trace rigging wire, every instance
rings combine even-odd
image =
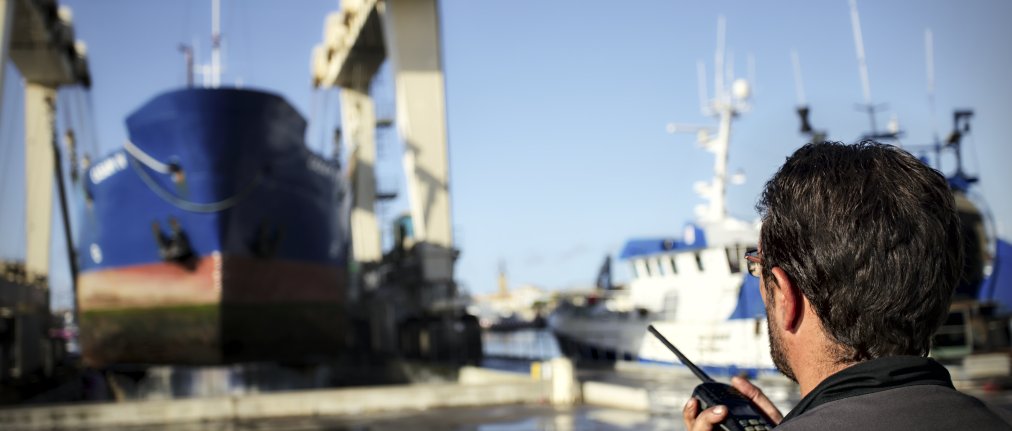
[[[87,123],[89,126],[89,134],[93,148],[93,157],[98,158],[101,154],[101,146],[99,136],[95,125],[94,112],[95,112],[92,94],[90,90],[87,90],[83,92],[87,105],[85,111],[87,114]]]
[[[319,123],[320,127],[319,134],[319,146],[318,150],[321,157],[325,157],[327,146],[327,132],[329,124],[330,114],[329,110],[330,100],[332,98],[333,92],[329,88],[324,90],[323,96],[321,117]]]
[[[58,115],[62,116],[62,125],[64,129],[72,126],[72,117],[71,119],[72,109],[66,109],[71,103],[71,97],[70,90],[66,88],[58,88],[56,94],[56,110],[58,111]],[[56,131],[58,134],[61,123],[56,124]]]
[[[318,126],[319,121],[319,116],[321,92],[322,90],[318,87],[313,87],[311,94],[310,108],[309,117],[307,123],[306,135],[304,138],[307,142],[307,147],[313,147],[309,141],[313,133],[314,128]]]
[[[89,158],[92,164],[99,155],[98,143],[95,138],[94,131],[96,127],[93,120],[91,119],[92,115],[86,96],[90,94],[90,90],[81,88],[76,94],[77,105],[81,123],[78,138],[83,144],[79,146],[87,149]]]
[[[76,145],[78,149],[78,154],[88,155],[89,159],[96,157],[94,143],[90,138],[89,125],[87,119],[87,108],[84,99],[83,92],[88,91],[79,87],[72,87],[73,105],[76,121],[73,125],[75,132]]]
[[[66,159],[67,163],[64,167],[61,162],[62,171],[57,173],[57,181],[64,181],[66,177],[70,177],[76,180],[73,174],[77,168],[78,153],[79,149],[76,137],[74,142],[67,140],[68,133],[76,134],[77,130],[74,119],[72,103],[73,97],[73,87],[57,88],[56,113],[53,115],[62,116],[62,123],[54,120],[53,129],[53,138],[56,145],[62,148],[60,152],[60,156]]]
[[[87,130],[86,111],[82,98],[83,87],[76,86],[68,87],[69,95],[71,100],[65,105],[61,105],[63,109],[69,110],[71,115],[71,122],[64,126],[73,130],[74,150],[74,157],[68,161],[74,165],[69,170],[78,170],[78,175],[83,176],[87,167],[82,162],[86,156],[90,160],[94,155],[92,150],[94,146],[89,142]]]

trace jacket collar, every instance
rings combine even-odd
[[[894,356],[869,360],[855,364],[830,376],[824,380],[795,406],[783,420],[787,421],[825,403],[859,395],[863,395],[900,387],[922,385],[935,385],[953,388],[951,378],[947,370],[940,364],[932,359],[916,356]]]

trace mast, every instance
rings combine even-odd
[[[796,111],[801,122],[800,133],[810,137],[810,142],[816,143],[825,141],[828,134],[827,130],[816,130],[811,124],[809,116],[810,112],[810,107],[808,106],[804,91],[804,87],[801,67],[799,55],[796,49],[791,49],[791,56],[794,73],[795,89],[797,104]]]
[[[857,7],[856,0],[849,0],[852,30],[855,46],[865,106],[870,108],[872,105],[871,92],[862,34],[859,13]],[[872,129],[874,132],[874,116],[871,117],[872,125]]]
[[[924,33],[925,41],[925,56],[926,78],[926,89],[931,119],[933,138],[936,142],[939,140],[938,134],[937,123],[935,117],[935,87],[934,64],[933,33],[930,28],[926,28]]]
[[[902,135],[894,117],[889,123],[886,131],[880,132],[877,128],[876,117],[878,112],[888,108],[887,104],[873,104],[869,76],[859,15],[856,0],[849,0],[852,29],[863,95],[863,103],[858,105],[858,109],[867,113],[870,123],[870,131],[864,135],[861,139],[886,140],[896,140]]]
[[[925,56],[926,78],[926,88],[931,127],[932,127],[932,144],[934,152],[936,167],[941,170],[941,155],[942,145],[939,136],[936,117],[935,92],[933,33],[929,28],[925,28]]]
[[[193,50],[192,46],[185,44],[181,44],[179,47],[180,52],[184,55],[186,84],[186,88],[192,88],[194,83],[193,78],[193,71],[194,67],[193,58]]]
[[[210,72],[210,83],[212,88],[216,88],[220,86],[221,64],[221,57],[220,10],[220,0],[212,0],[212,52]]]
[[[715,139],[706,144],[714,155],[714,175],[711,182],[708,198],[710,202],[708,218],[714,220],[723,219],[726,215],[726,194],[728,151],[730,139],[732,120],[735,114],[734,108],[728,103],[721,103],[714,108],[719,117],[718,135]]]
[[[696,65],[700,81],[700,99],[704,104],[702,111],[704,115],[717,118],[718,123],[716,130],[709,126],[692,126],[669,124],[667,128],[669,132],[696,132],[699,144],[714,154],[713,177],[709,183],[696,183],[695,190],[708,204],[697,207],[697,217],[703,222],[717,222],[727,218],[726,204],[727,170],[732,121],[735,117],[749,109],[748,100],[751,90],[748,82],[743,79],[733,79],[733,67],[725,68],[724,64],[733,64],[725,60],[725,40],[726,26],[724,16],[719,16],[718,23],[717,45],[714,60],[714,94],[712,99],[706,101],[704,76],[706,67],[700,62]],[[732,84],[729,90],[725,84],[724,76]],[[716,132],[715,136],[711,137],[711,132]]]
[[[714,98],[720,100],[724,97],[723,91],[724,87],[723,79],[724,67],[725,46],[726,24],[724,15],[718,15],[717,44],[714,60],[714,83],[715,91]]]

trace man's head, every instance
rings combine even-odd
[[[768,312],[775,312],[776,302],[771,299],[774,290],[787,283],[809,304],[830,345],[829,360],[842,364],[895,355],[927,355],[931,336],[945,318],[963,264],[959,222],[951,192],[944,177],[902,149],[869,141],[853,145],[834,143],[809,144],[797,150],[768,182],[757,206],[764,220],[761,233],[762,277]],[[792,375],[784,357],[783,331],[798,322],[778,323],[770,316],[771,341],[774,359],[785,374]],[[802,315],[792,314],[790,319],[802,319]]]

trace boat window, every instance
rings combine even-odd
[[[734,246],[728,247],[726,249],[726,253],[729,269],[732,274],[738,274],[741,270],[741,261],[743,253],[741,250],[742,248],[739,244]]]
[[[669,256],[668,260],[669,260],[671,266],[672,274],[676,275],[678,274],[678,270],[676,262],[676,256]]]
[[[654,259],[650,261],[655,266],[657,274],[661,276],[665,276],[668,275],[668,271],[666,270],[665,265],[663,265],[660,259]]]
[[[632,271],[635,278],[640,278],[644,277],[644,275],[640,270],[637,261],[632,261],[630,266]]]
[[[653,274],[647,261],[648,260],[643,259],[645,260],[640,260],[638,261],[642,272],[641,275],[643,277],[649,277]]]
[[[697,267],[700,272],[704,271],[703,260],[702,262],[701,253],[699,252],[694,253],[694,254]]]

